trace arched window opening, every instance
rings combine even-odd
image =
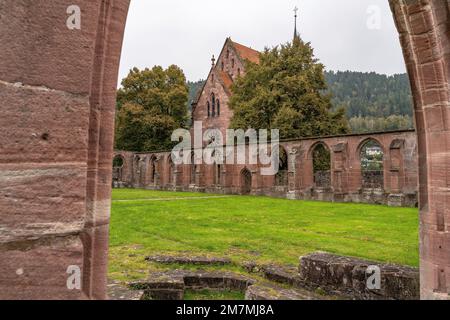
[[[190,184],[194,185],[195,183],[196,185],[196,177],[197,165],[195,163],[195,156],[194,152],[192,152],[191,157],[191,169],[190,180]]]
[[[121,182],[122,180],[122,175],[123,171],[124,161],[123,157],[121,155],[117,155],[113,160],[113,182]]]
[[[139,156],[135,156],[133,162],[133,184],[135,185],[139,184],[140,174],[140,160]]]
[[[252,190],[252,176],[251,172],[247,169],[246,168],[241,171],[241,194],[246,195],[250,194]]]
[[[215,96],[214,92],[211,96],[212,108],[212,117],[215,117],[216,111],[216,103]]]
[[[156,181],[156,160],[157,159],[153,158],[151,160],[151,183],[155,183]]]
[[[216,185],[220,185],[221,183],[221,174],[222,166],[218,164],[217,164],[215,165],[214,166],[215,170],[214,175],[214,184]]]
[[[224,62],[221,62],[221,70],[224,71]]]
[[[113,168],[119,168],[123,167],[124,163],[124,159],[123,158],[121,155],[117,155],[113,160]]]
[[[235,59],[232,59],[232,67],[234,70],[235,64]]]
[[[362,146],[360,154],[361,164],[362,187],[365,189],[384,189],[384,167],[383,163],[384,157],[383,149],[377,141],[370,139]]]
[[[226,54],[226,58],[229,59],[230,54],[230,50],[228,49],[227,48]]]
[[[327,188],[331,187],[331,155],[329,149],[323,144],[319,142],[314,148],[312,152],[313,162],[314,184],[316,188]]]
[[[220,101],[218,98],[216,102],[217,104],[217,116],[220,116],[220,110],[221,112],[220,107]]]
[[[175,177],[175,166],[173,162],[171,157],[169,157],[168,165],[169,163],[168,170],[168,183],[173,186],[174,185]]]
[[[279,168],[278,172],[275,177],[275,185],[278,186],[287,186],[288,184],[288,156],[286,150],[282,147],[280,145],[279,154]]]
[[[210,105],[209,100],[207,103],[207,117],[209,118],[211,114]]]

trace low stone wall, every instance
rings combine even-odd
[[[255,280],[247,277],[229,272],[211,272],[178,270],[164,272],[154,273],[150,275],[148,280],[131,283],[130,289],[144,291],[143,300],[184,300],[184,293],[186,289],[197,291],[205,289],[216,290],[233,290],[245,293],[248,287],[254,284]]]
[[[344,257],[326,253],[315,253],[300,258],[299,274],[302,285],[314,290],[321,289],[330,294],[346,296],[356,299],[373,300],[417,300],[420,298],[419,269],[410,267],[386,264],[381,264],[374,262],[348,257]],[[370,266],[375,266],[380,269],[381,283],[380,289],[369,289],[367,283],[372,280],[368,268]]]

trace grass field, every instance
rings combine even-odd
[[[124,280],[139,278],[148,272],[148,264],[142,259],[146,256],[157,254],[178,254],[224,256],[230,257],[235,262],[250,260],[263,263],[297,264],[299,256],[317,251],[323,251],[379,261],[418,266],[418,213],[417,209],[355,204],[346,204],[300,201],[292,201],[265,197],[237,196],[222,197],[193,193],[177,193],[122,189],[115,189],[113,195],[110,240],[110,276],[115,279]]]

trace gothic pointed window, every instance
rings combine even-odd
[[[217,104],[217,116],[220,116],[220,101],[218,98],[216,102]]]
[[[211,112],[210,108],[210,104],[208,100],[207,105],[207,114],[208,118],[209,118],[211,114],[210,110]]]
[[[215,117],[216,113],[216,103],[215,96],[214,92],[211,96],[212,106],[212,117]]]
[[[232,59],[232,66],[233,70],[235,66],[235,61],[236,60]]]
[[[221,70],[224,71],[224,62],[222,62],[221,65]]]

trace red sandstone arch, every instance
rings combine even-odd
[[[371,141],[373,141],[377,144],[379,145],[382,150],[384,156],[386,156],[386,148],[377,138],[371,137],[367,137],[369,138],[366,138],[360,142],[356,150],[356,158],[360,159],[361,154],[362,150],[365,146],[365,145]]]
[[[101,299],[106,298],[106,281],[114,123],[115,93],[122,40],[129,0],[78,0],[82,15],[82,30],[68,30],[66,10],[73,2],[66,0],[41,0],[27,1],[5,0],[0,3],[0,44],[0,98],[3,104],[3,113],[0,122],[4,138],[3,147],[5,151],[0,156],[0,175],[13,179],[15,183],[7,185],[0,179],[0,193],[12,196],[0,198],[0,220],[4,231],[0,235],[0,298]],[[450,80],[450,5],[448,0],[390,0],[391,5],[398,30],[413,91],[419,152],[421,227],[420,245],[421,259],[421,297],[427,299],[448,298],[450,287]],[[83,277],[82,290],[68,290],[66,286],[66,269],[68,265],[80,266]],[[57,192],[61,200],[56,210],[39,197]],[[24,192],[34,201],[18,204],[11,201]],[[15,273],[19,266],[24,270],[26,277]],[[45,143],[38,139],[44,135],[48,138]],[[26,109],[19,107],[25,103],[30,107]],[[36,229],[36,224],[48,226]],[[18,119],[24,119],[19,125]]]
[[[252,175],[251,171],[247,168],[245,168],[241,170],[240,175],[240,184],[241,194],[246,195],[250,194],[252,190]]]
[[[307,162],[312,163],[307,166],[312,168],[312,172],[314,188],[331,188],[333,184],[331,172],[332,168],[332,154],[331,149],[328,144],[323,141],[319,141],[311,146],[310,150],[309,150]],[[314,153],[318,147],[322,146],[324,150],[328,153],[330,159],[329,162],[329,171],[324,174],[320,177],[318,177],[315,167],[315,157]],[[325,183],[321,183],[322,179],[326,181]]]
[[[386,173],[388,169],[387,162],[388,156],[389,156],[386,152],[386,148],[378,139],[371,137],[363,140],[359,145],[357,149],[357,157],[360,168],[361,182],[362,189],[369,189],[378,188],[384,190],[386,186],[386,181],[388,177]],[[382,159],[382,170],[364,170],[362,164],[362,156],[363,150],[372,142],[377,145],[381,150],[383,156]],[[363,174],[367,173],[371,173],[373,175],[374,171],[378,175],[375,179],[377,183],[373,187],[373,182],[374,182],[370,176],[368,177]],[[370,182],[367,186],[367,180]]]

